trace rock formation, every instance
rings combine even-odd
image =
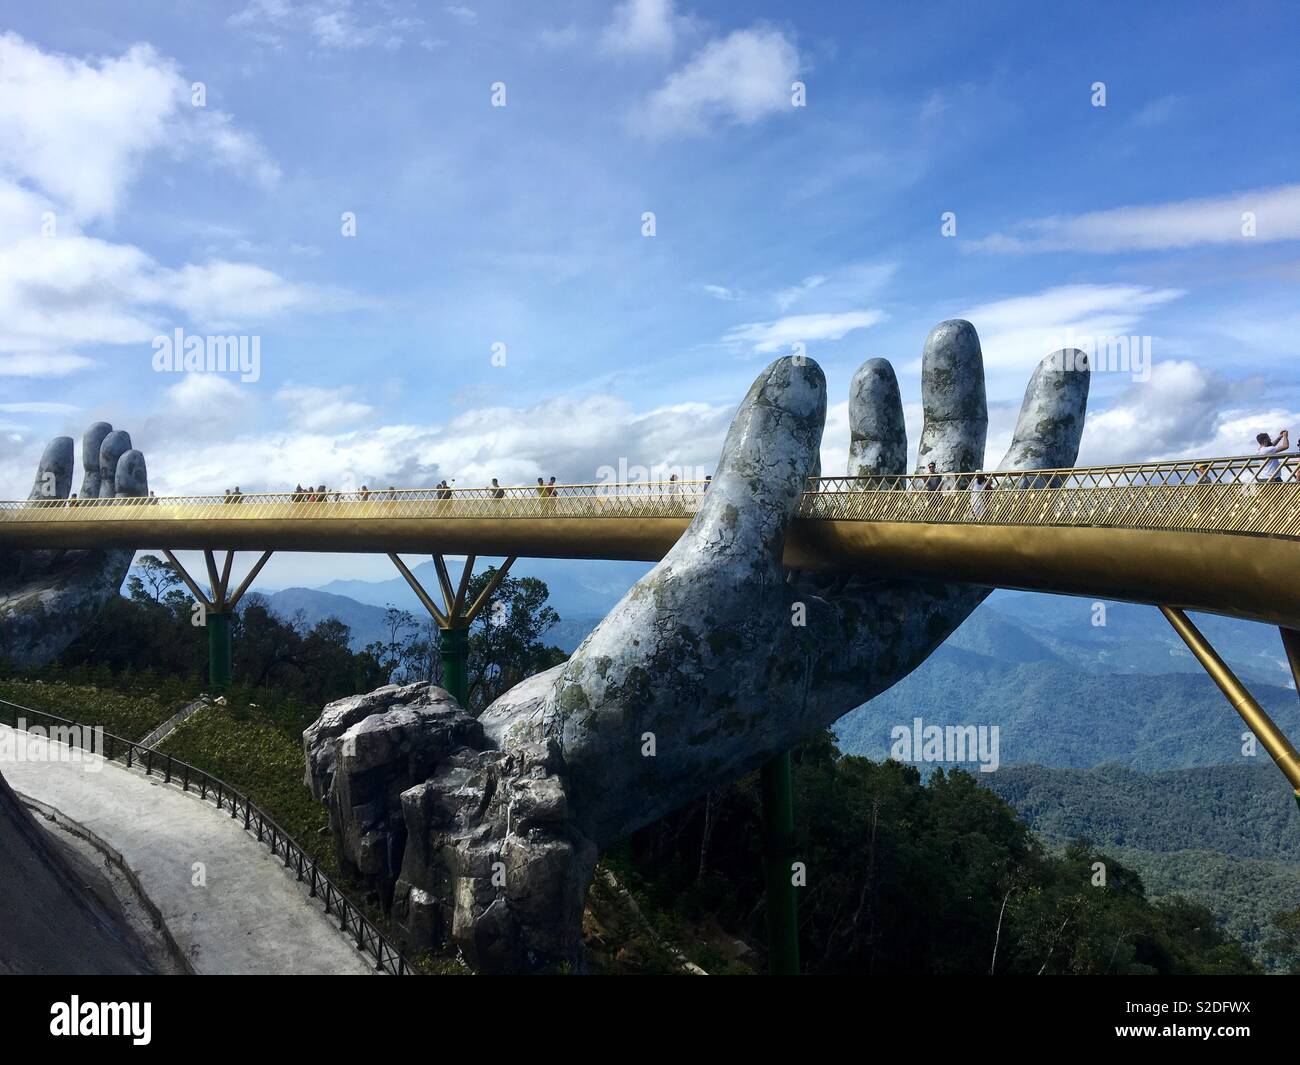
[[[581,962],[577,938],[585,892],[595,863],[595,848],[571,828],[564,784],[554,746],[525,739],[502,750],[487,739],[484,723],[463,712],[444,690],[429,684],[390,686],[330,704],[304,735],[308,787],[328,807],[332,832],[344,869],[379,894],[410,947],[456,945],[473,967],[486,971],[536,971]]]

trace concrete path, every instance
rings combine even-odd
[[[70,820],[88,828],[122,855],[195,971],[203,974],[373,974],[370,956],[359,951],[290,871],[236,821],[196,796],[136,772],[54,742],[0,725],[0,770],[16,792],[54,808]]]

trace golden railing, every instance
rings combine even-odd
[[[1300,537],[1300,458],[1280,455],[1275,475],[1266,456],[1041,470],[823,478],[811,480],[797,514],[804,520],[1085,527],[1246,533],[1278,537]],[[219,522],[263,519],[329,521],[422,518],[452,519],[685,518],[695,513],[709,488],[707,480],[456,489],[396,489],[318,493],[313,491],[227,495],[158,496],[84,500],[40,499],[0,502],[0,523],[118,522],[135,518]]]

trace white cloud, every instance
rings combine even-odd
[[[0,411],[8,413],[62,414],[74,413],[78,408],[72,405],[54,402],[18,402],[16,403],[0,403]]]
[[[701,289],[709,295],[717,299],[724,301],[737,301],[744,298],[744,293],[739,290],[712,284],[704,284]]]
[[[88,236],[85,229],[113,217],[151,152],[200,155],[269,186],[280,173],[253,137],[218,110],[190,107],[190,86],[174,62],[139,44],[121,56],[87,60],[45,52],[12,33],[0,35],[0,376],[63,376],[92,363],[71,349],[84,344],[145,344],[171,323],[202,329],[263,323],[270,316],[333,303],[337,295],[296,284],[263,267],[216,258],[171,269],[137,247]]]
[[[157,149],[180,146],[267,183],[275,180],[279,173],[252,136],[234,128],[227,114],[190,106],[190,85],[171,60],[163,58],[147,45],[135,45],[123,55],[90,61],[44,52],[13,33],[0,34],[0,176],[38,191],[81,222],[112,216],[146,156]]]
[[[354,303],[346,296],[291,282],[271,271],[251,264],[214,261],[200,265],[190,264],[173,271],[161,270],[157,276],[157,299],[184,312],[196,323],[210,328],[229,328],[255,324],[289,312],[330,307],[337,310]]]
[[[402,47],[410,35],[424,27],[423,19],[408,15],[393,15],[396,5],[386,2],[353,4],[350,0],[317,0],[296,4],[288,0],[251,0],[250,4],[226,20],[230,26],[248,31],[260,43],[278,48],[283,46],[283,33],[296,32],[305,34],[318,46],[325,49],[348,50],[376,47],[394,51]],[[452,5],[447,11],[464,19],[475,14],[471,10]],[[420,42],[422,46],[430,49],[444,43],[425,37]]]
[[[373,412],[372,406],[348,398],[351,392],[350,387],[328,388],[310,386],[287,386],[276,392],[276,399],[288,408],[291,425],[311,432],[337,430],[355,423]]]
[[[778,291],[774,298],[775,306],[783,312],[798,304],[813,303],[824,309],[832,309],[858,306],[865,300],[874,298],[884,290],[896,271],[895,263],[863,262],[843,265],[826,274],[812,274],[797,284]]]
[[[196,116],[192,124],[183,128],[198,155],[207,153],[222,166],[238,174],[251,176],[258,184],[268,188],[275,185],[281,177],[280,168],[267,154],[256,138],[245,131],[236,128],[230,116],[222,112],[204,109]]]
[[[217,374],[188,374],[162,394],[156,414],[127,426],[148,460],[151,485],[157,492],[179,494],[217,491],[238,484],[244,491],[281,490],[298,482],[349,488],[364,485],[429,486],[446,476],[461,486],[486,485],[493,476],[506,485],[534,483],[537,476],[556,476],[563,482],[592,483],[602,466],[702,466],[712,473],[735,408],[733,404],[680,403],[637,412],[625,400],[607,395],[550,398],[527,407],[476,408],[440,425],[397,424],[339,432],[297,424],[283,432],[260,434],[247,430],[257,417],[257,391]],[[26,491],[44,439],[0,452],[0,496]],[[278,400],[308,402],[307,397],[291,386]],[[346,403],[348,398],[333,392],[332,400]],[[275,422],[284,424],[283,414],[276,411]]]
[[[1145,313],[1185,294],[1181,290],[1117,284],[1105,285],[1084,284],[1056,287],[1031,295],[999,300],[974,307],[957,316],[972,321],[980,337],[986,368],[1018,368],[1029,372],[1048,353],[1059,348],[1070,333],[1077,337],[1130,337]]]
[[[748,346],[755,354],[787,353],[796,342],[806,344],[823,340],[839,340],[850,332],[875,325],[885,319],[884,313],[877,310],[856,310],[836,313],[822,313],[786,316],[772,321],[748,323],[734,327],[722,338],[725,343]]]
[[[1264,384],[1257,380],[1230,382],[1190,361],[1171,360],[1156,362],[1150,381],[1133,383],[1104,410],[1089,412],[1080,453],[1080,464],[1105,464],[1133,461],[1254,454],[1256,433],[1300,425],[1300,412],[1263,401]]]
[[[1009,234],[997,234],[963,247],[1000,252],[1022,252],[1068,250],[1102,253],[1172,249],[1208,244],[1245,244],[1300,240],[1300,183],[1213,197],[1146,206],[1133,206],[1072,216],[1060,216],[1033,220]],[[1254,216],[1255,236],[1243,235],[1244,215]]]
[[[811,275],[796,285],[785,289],[777,293],[775,300],[779,309],[784,311],[808,293],[824,284],[827,278],[823,275]]]
[[[33,353],[0,354],[0,376],[31,377],[62,377],[94,365],[93,360],[79,355],[51,352]]]
[[[466,25],[474,25],[478,19],[477,13],[472,9],[464,5],[451,4],[446,6],[445,10],[449,14]]]
[[[52,371],[35,357],[54,359],[49,367],[74,368],[64,349],[81,344],[146,344],[172,322],[193,329],[220,329],[259,325],[269,318],[295,311],[348,305],[348,297],[293,283],[262,267],[218,260],[174,269],[165,268],[135,246],[114,244],[88,237],[30,238],[0,248],[0,352],[24,357],[10,364],[12,374],[25,366],[46,374]]]
[[[688,21],[675,16],[673,0],[625,0],[615,8],[610,25],[604,30],[601,40],[602,47],[608,52],[666,57],[674,51],[679,27]]]
[[[717,123],[751,125],[765,117],[791,109],[791,87],[799,72],[800,57],[795,47],[779,30],[758,27],[731,32],[727,37],[709,42],[649,97],[644,110],[644,123],[647,134],[659,137],[675,134],[701,134]]]

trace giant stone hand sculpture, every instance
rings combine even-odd
[[[89,624],[110,598],[118,593],[135,552],[117,549],[100,551],[25,550],[0,552],[0,657],[19,667],[42,664],[57,656]],[[148,495],[145,456],[133,448],[129,434],[101,421],[91,426],[83,437],[82,454],[84,473],[78,502],[120,496],[144,496]],[[72,488],[75,444],[69,436],[52,439],[42,455],[29,499],[38,505],[65,506]]]
[[[893,685],[918,666],[988,594],[988,589],[896,580],[887,573],[787,574],[782,565],[785,533],[818,462],[826,404],[825,378],[816,363],[785,358],[772,363],[753,384],[734,418],[710,489],[687,531],[661,562],[624,597],[567,662],[515,686],[473,721],[440,690],[427,685],[392,687],[331,705],[305,735],[309,784],[327,804],[344,863],[380,889],[410,944],[428,946],[450,939],[477,969],[514,971],[581,964],[580,918],[598,849],[769,760]],[[922,382],[925,417],[918,458],[946,473],[980,469],[988,429],[982,356],[976,330],[966,321],[946,321],[932,331],[924,348]],[[1011,447],[999,470],[1072,466],[1084,424],[1089,377],[1058,353],[1043,361],[1030,380]],[[874,359],[861,367],[852,381],[850,475],[904,473],[907,449],[901,399],[893,369]],[[804,604],[805,625],[792,624],[795,603]]]

